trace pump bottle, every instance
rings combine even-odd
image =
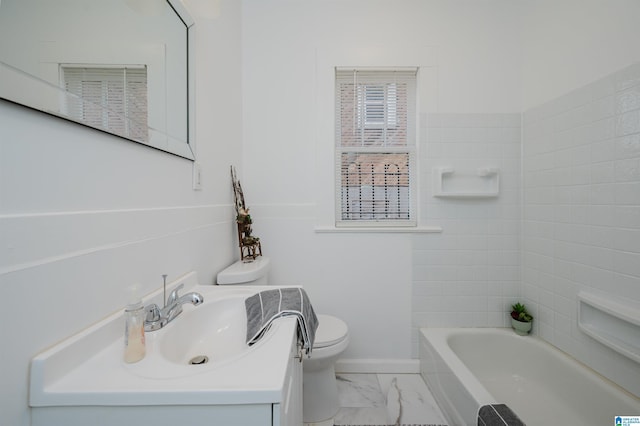
[[[145,314],[144,307],[141,300],[137,295],[135,286],[132,290],[131,298],[124,311],[125,323],[124,348],[124,361],[127,363],[134,363],[139,361],[144,358],[146,350],[145,347],[145,333],[144,328]]]

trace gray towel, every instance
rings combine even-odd
[[[318,324],[318,320],[306,292],[301,288],[282,288],[263,291],[249,297],[245,301],[247,320],[247,344],[252,345],[259,340],[275,319],[287,316],[296,316],[298,325],[298,336],[307,355],[311,354]]]

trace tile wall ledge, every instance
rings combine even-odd
[[[428,226],[406,227],[346,227],[324,226],[318,226],[313,229],[317,233],[410,233],[441,233],[443,229],[439,226]]]
[[[128,207],[117,209],[94,209],[80,210],[58,211],[11,212],[0,214],[0,219],[16,219],[71,216],[90,215],[125,214],[143,212],[161,212],[186,210],[211,209],[223,212],[226,219],[228,211],[232,213],[233,204],[226,203],[224,204],[181,205],[171,206],[135,207]]]

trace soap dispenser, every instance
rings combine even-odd
[[[127,363],[134,363],[139,361],[144,358],[146,350],[145,347],[145,333],[144,329],[145,313],[144,307],[137,291],[138,287],[134,285],[131,289],[130,300],[124,311],[125,323],[124,348],[124,361]]]

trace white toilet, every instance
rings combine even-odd
[[[337,387],[334,364],[347,347],[349,342],[347,325],[340,319],[329,315],[317,314],[319,323],[310,359],[305,357],[303,364],[303,417],[305,423],[320,422],[334,417],[339,408]],[[269,258],[261,256],[251,263],[236,262],[222,271],[217,276],[217,284],[222,285],[268,285]]]

